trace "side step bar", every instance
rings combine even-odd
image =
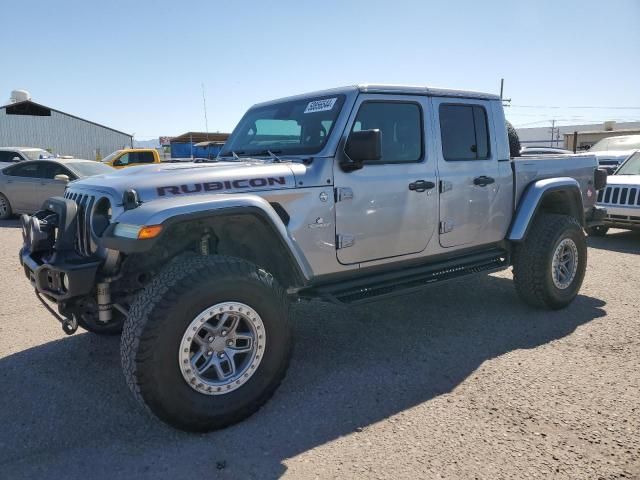
[[[509,266],[510,261],[508,252],[500,249],[491,250],[468,255],[454,259],[431,264],[378,274],[356,279],[304,289],[298,292],[299,297],[305,299],[320,299],[334,303],[354,305],[413,292],[433,283],[452,279],[475,273],[500,270]]]

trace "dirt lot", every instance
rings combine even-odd
[[[283,475],[290,478],[560,478],[583,479],[640,478],[640,235],[616,230],[603,239],[590,239],[590,263],[581,295],[571,307],[561,312],[536,312],[518,302],[508,272],[453,281],[413,295],[350,310],[324,305],[303,305],[293,307],[296,348],[287,379],[271,401],[251,419],[228,429],[203,436],[176,432],[144,414],[134,403],[119,369],[118,338],[99,338],[81,331],[68,337],[34,297],[16,259],[21,237],[15,222],[0,223],[1,310],[0,318],[0,478],[273,478]]]

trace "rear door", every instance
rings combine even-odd
[[[34,199],[38,197],[38,190],[40,186],[40,176],[42,173],[42,166],[43,162],[35,161],[25,161],[13,166],[9,167],[3,170],[2,184],[0,188],[9,200],[15,213],[32,212],[40,208],[42,202],[34,209]]]
[[[439,234],[441,247],[473,246],[498,241],[501,234],[487,227],[495,213],[501,214],[494,204],[502,181],[496,153],[495,139],[490,128],[492,124],[491,109],[487,101],[476,99],[434,97],[432,101],[436,120],[437,138],[440,143],[438,155],[438,168],[440,181]]]
[[[352,264],[418,253],[425,249],[437,227],[435,160],[426,156],[425,138],[431,138],[431,125],[423,120],[428,111],[427,97],[391,95],[371,95],[363,94],[357,100],[344,133],[342,146],[352,131],[375,129],[381,130],[382,146],[382,159],[375,161],[366,162],[362,169],[346,172],[340,170],[339,161],[344,152],[343,146],[336,156],[337,162],[335,167],[337,258],[341,264]]]
[[[67,181],[55,180],[55,175],[66,175],[70,181],[75,180],[77,177],[69,170],[61,164],[51,161],[53,162],[43,162],[42,166],[39,170],[39,185],[34,200],[35,210],[39,209],[44,202],[50,197],[55,196],[63,196],[67,183]]]

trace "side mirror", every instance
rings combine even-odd
[[[69,176],[65,174],[57,174],[59,175],[55,175],[54,180],[66,183],[68,183],[70,180]]]
[[[12,162],[19,162],[23,160],[20,157],[16,156],[12,158]]]
[[[345,150],[346,158],[339,164],[344,171],[352,171],[362,168],[364,161],[379,160],[381,157],[381,133],[379,129],[372,129],[353,132],[349,135],[346,143]]]

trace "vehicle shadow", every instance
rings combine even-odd
[[[536,311],[519,303],[510,279],[492,276],[480,276],[438,285],[420,293],[350,309],[315,303],[296,305],[292,310],[296,346],[289,374],[272,400],[251,418],[226,430],[200,435],[179,432],[146,415],[134,402],[121,375],[118,338],[99,338],[90,334],[78,334],[26,350],[0,360],[0,432],[0,470],[6,478],[130,478],[182,478],[199,475],[239,478],[277,478],[286,471],[285,460],[453,390],[484,362],[514,350],[533,348],[570,334],[579,326],[604,315],[602,300],[580,295],[570,307],[561,311]]]
[[[588,246],[592,248],[618,252],[621,253],[629,253],[640,254],[640,231],[635,231],[619,230],[615,229],[608,232],[606,236],[602,237],[588,237]]]

